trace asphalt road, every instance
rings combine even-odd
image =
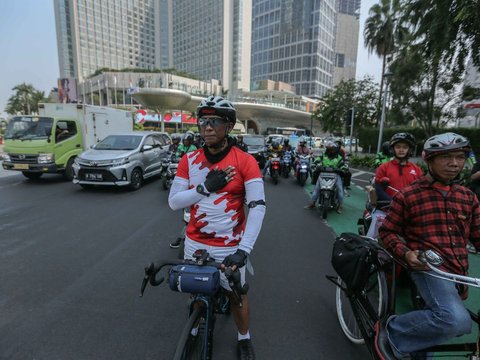
[[[10,175],[0,172],[0,359],[71,360],[104,359],[171,359],[177,339],[186,320],[188,295],[171,292],[166,285],[147,289],[143,298],[138,297],[144,265],[151,260],[174,257],[177,253],[167,246],[181,231],[181,212],[172,212],[167,206],[167,193],[162,190],[160,181],[150,181],[138,192],[104,188],[86,191],[53,175],[34,181],[25,180],[21,174]],[[329,262],[334,234],[316,212],[302,210],[308,199],[306,193],[291,179],[282,179],[276,187],[266,179],[267,214],[252,257],[256,275],[249,277],[251,309],[251,331],[258,359],[369,359],[366,349],[350,344],[341,332],[336,316],[334,286],[325,279],[325,275],[334,273]],[[216,323],[214,353],[214,359],[235,359],[236,333],[232,318],[219,316]],[[356,221],[356,215],[350,220],[347,213],[344,221]]]

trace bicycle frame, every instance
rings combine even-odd
[[[204,331],[205,336],[202,336],[201,359],[208,360],[211,358],[213,333],[216,313],[227,313],[229,308],[229,299],[226,294],[224,289],[220,287],[214,294],[209,295],[197,293],[193,293],[189,307],[189,321],[187,322],[176,350],[175,359],[185,359],[185,355],[190,358],[187,350],[187,338],[190,334],[190,331],[194,325],[200,326],[200,315],[204,314],[203,318],[205,322]],[[157,286],[164,282],[164,276],[156,280],[156,276],[164,266],[187,264],[199,266],[215,266],[220,272],[221,264],[214,261],[205,250],[197,250],[193,256],[196,260],[168,260],[149,264],[145,269],[145,274],[140,292],[142,297],[147,284],[149,283],[153,286]],[[248,285],[241,286],[240,281],[240,273],[229,268],[225,268],[224,273],[229,282],[233,294],[239,307],[243,307],[241,295],[248,291]],[[194,319],[192,317],[197,308],[203,313],[196,313]],[[195,325],[195,320],[199,320],[196,324]]]
[[[351,308],[363,338],[373,359],[379,359],[374,349],[374,342],[375,334],[374,325],[377,320],[381,319],[385,319],[394,314],[396,302],[396,266],[406,267],[406,265],[389,255],[387,251],[383,249],[378,249],[377,253],[377,257],[373,259],[372,270],[373,273],[378,272],[380,278],[387,279],[385,290],[382,294],[387,297],[381,301],[385,308],[380,307],[376,312],[369,299],[364,295],[368,293],[368,288],[364,288],[354,292],[349,291],[347,288],[342,286],[335,277],[327,276],[328,279],[336,284],[346,295],[351,304]],[[479,332],[477,336],[476,342],[469,342],[450,344],[442,344],[434,346],[424,350],[425,352],[434,353],[451,353],[468,352],[469,359],[476,360],[480,359],[480,313],[475,314],[471,310],[467,309],[473,322],[477,324]],[[432,271],[425,272],[431,276],[438,277],[448,281],[480,287],[480,279],[444,272],[426,261],[426,263]],[[350,339],[352,342],[359,343],[354,341]]]

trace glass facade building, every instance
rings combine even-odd
[[[184,0],[176,0],[172,2],[173,54],[173,66],[177,69],[197,76],[203,80],[218,79],[222,81],[222,85],[227,89],[250,89],[250,48],[251,26],[251,0],[202,0],[198,1]]]
[[[156,24],[155,14],[159,14],[160,0],[104,0],[100,1],[86,0],[54,0],[58,49],[60,69],[60,77],[72,77],[77,78],[81,81],[92,74],[98,69],[106,67],[115,69],[130,68],[137,68],[152,69],[159,66],[160,59],[157,59],[159,43],[158,28]]]
[[[332,87],[335,56],[336,6],[336,0],[253,0],[252,32],[251,75],[253,90],[256,81],[268,79],[288,83],[295,86],[297,94],[319,99]]]

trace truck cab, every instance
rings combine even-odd
[[[39,178],[44,173],[62,173],[67,180],[73,179],[72,167],[74,159],[83,149],[80,125],[76,119],[65,119],[46,116],[15,116],[10,121],[5,132],[5,152],[3,164],[3,169],[21,171],[26,178],[34,179]]]
[[[107,136],[115,132],[131,131],[133,127],[132,114],[127,111],[98,106],[78,104],[45,103],[47,104],[39,104],[39,115],[22,115],[13,117],[8,124],[4,138],[4,147],[3,166],[4,170],[21,171],[28,179],[37,179],[45,173],[61,173],[68,180],[73,180],[73,172],[72,167],[75,157]]]

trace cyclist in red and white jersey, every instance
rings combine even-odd
[[[176,211],[190,206],[191,218],[186,230],[185,247],[185,258],[191,258],[196,249],[206,249],[215,260],[222,261],[225,266],[240,269],[243,284],[245,280],[245,270],[248,259],[260,231],[266,209],[263,180],[256,160],[249,154],[234,146],[232,141],[228,136],[236,121],[236,111],[231,102],[219,96],[210,96],[200,102],[197,111],[199,131],[205,143],[202,148],[187,154],[181,159],[169,196],[169,206]],[[255,359],[249,331],[249,305],[247,296],[242,294],[243,308],[239,307],[232,298],[232,313],[238,329],[238,350],[240,359]],[[231,290],[226,279],[222,273],[221,285],[227,290]],[[244,203],[248,205],[249,211],[246,217]]]

